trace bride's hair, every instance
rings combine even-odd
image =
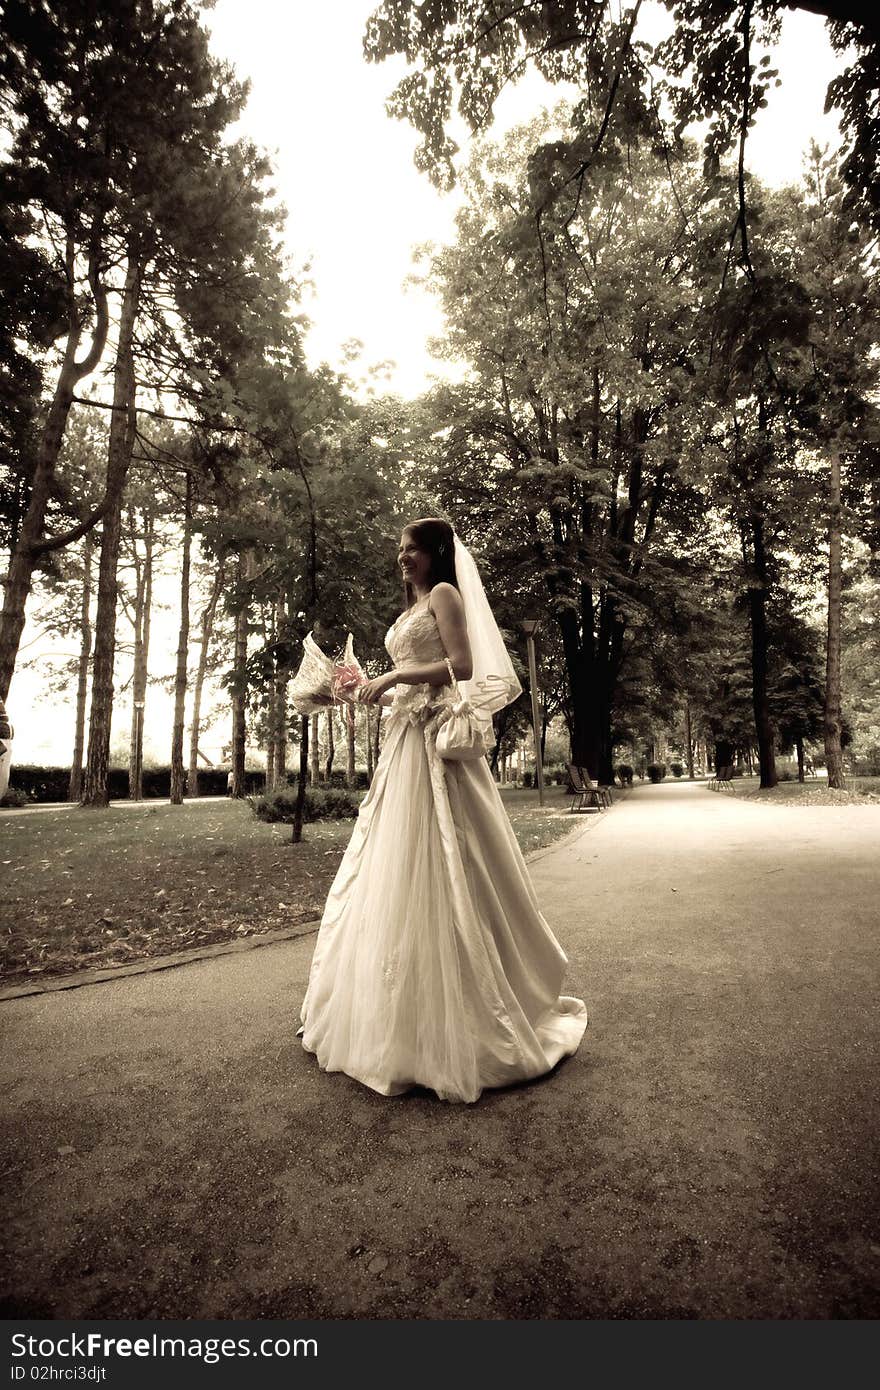
[[[422,518],[407,524],[403,529],[411,535],[419,548],[429,555],[431,565],[430,580],[432,586],[443,581],[448,582],[458,588],[454,559],[454,533],[451,524],[440,518]],[[411,585],[404,580],[405,603],[408,608],[415,601]]]

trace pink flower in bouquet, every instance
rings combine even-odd
[[[331,677],[331,690],[335,699],[351,701],[355,697],[354,693],[357,687],[365,683],[366,678],[360,667],[356,664],[339,664]]]

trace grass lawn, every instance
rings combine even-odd
[[[290,826],[256,821],[246,801],[216,801],[212,803],[27,812],[3,817],[0,829],[4,898],[0,937],[0,974],[6,983],[40,975],[61,975],[92,967],[112,967],[197,946],[256,935],[320,918],[326,896],[355,822],[324,821],[306,825],[302,844],[290,844]],[[576,824],[562,789],[551,787],[543,812],[537,805],[537,792],[504,788],[502,796],[520,845],[526,854],[552,843]]]
[[[846,777],[844,792],[829,788],[825,778],[809,778],[803,783],[792,781],[779,782],[775,788],[761,790],[758,777],[734,778],[733,785],[736,794],[741,798],[785,804],[856,804],[865,799],[870,802],[880,798],[880,777]]]

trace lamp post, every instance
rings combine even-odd
[[[535,634],[538,627],[538,620],[522,620],[520,625],[527,639],[528,658],[531,693],[532,719],[536,759],[536,774],[539,793],[539,804],[543,807],[545,803],[542,756],[541,751],[538,694],[535,649]]]
[[[133,770],[134,786],[132,790],[132,799],[137,800],[142,799],[141,785],[142,777],[142,717],[144,706],[144,701],[134,701],[135,713],[135,762]]]

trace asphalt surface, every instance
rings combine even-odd
[[[384,1099],[342,1075],[324,1075],[294,1035],[315,937],[308,936],[143,975],[0,1002],[3,1050],[4,1317],[864,1318],[878,1315],[876,943],[880,897],[880,807],[775,807],[747,804],[697,785],[644,786],[529,864],[543,907],[571,960],[565,989],[586,999],[592,1019],[579,1053],[538,1083],[486,1094],[473,1106],[446,1105],[425,1092]]]

